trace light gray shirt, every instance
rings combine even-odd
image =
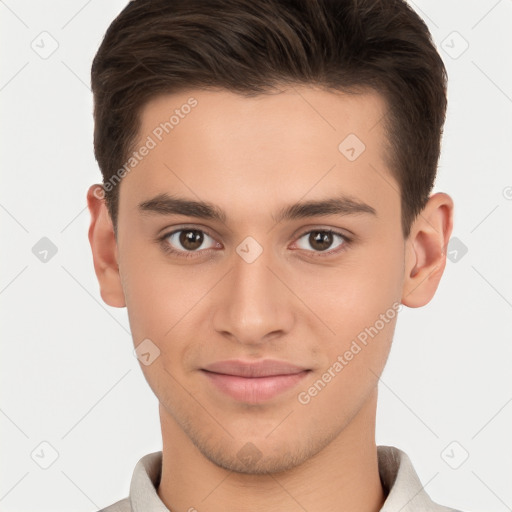
[[[427,494],[406,453],[394,446],[377,446],[379,472],[384,491],[387,496],[380,512],[461,512],[456,510],[434,503]],[[140,459],[134,470],[130,486],[129,496],[103,509],[98,512],[170,512],[159,497],[156,490],[160,482],[162,459],[162,452],[158,451],[146,455]]]

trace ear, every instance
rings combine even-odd
[[[436,193],[430,197],[427,203],[412,225],[410,234],[405,245],[405,274],[401,301],[405,305],[412,308],[424,306],[433,298],[438,286],[446,264],[446,251],[453,227],[453,201],[450,196],[444,193]]]
[[[91,223],[89,229],[88,236],[92,251],[95,272],[100,285],[100,293],[102,298],[105,303],[113,307],[125,307],[126,305],[119,271],[117,243],[112,222],[105,203],[104,196],[104,191],[101,184],[95,184],[88,189],[87,198],[87,202],[91,217]]]

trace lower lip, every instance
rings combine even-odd
[[[282,393],[294,387],[305,377],[309,370],[306,370],[296,374],[249,378],[245,377],[215,373],[207,371],[202,371],[217,389],[218,389],[236,400],[249,403],[258,403],[269,400]]]

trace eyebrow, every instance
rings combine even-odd
[[[337,197],[319,200],[313,200],[294,204],[284,207],[278,211],[276,215],[272,215],[272,220],[276,223],[287,220],[292,220],[318,216],[335,215],[344,215],[370,214],[377,217],[377,212],[373,207],[352,197],[342,195]],[[227,217],[223,210],[209,202],[191,200],[169,195],[164,193],[142,202],[138,206],[138,210],[143,214],[178,215],[182,215],[204,219],[217,220],[225,224]]]

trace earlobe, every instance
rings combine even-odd
[[[444,193],[437,193],[432,195],[424,208],[413,224],[410,235],[406,242],[405,267],[404,283],[402,294],[402,303],[409,307],[420,307],[428,304],[436,292],[446,264],[446,250],[453,228],[453,201],[450,196]]]
[[[100,286],[100,294],[104,302],[113,307],[125,307],[126,305],[119,271],[117,242],[115,236],[112,222],[103,198],[103,190],[101,185],[95,184],[90,187],[87,194],[87,201],[91,219],[88,236],[91,247],[95,272]]]

